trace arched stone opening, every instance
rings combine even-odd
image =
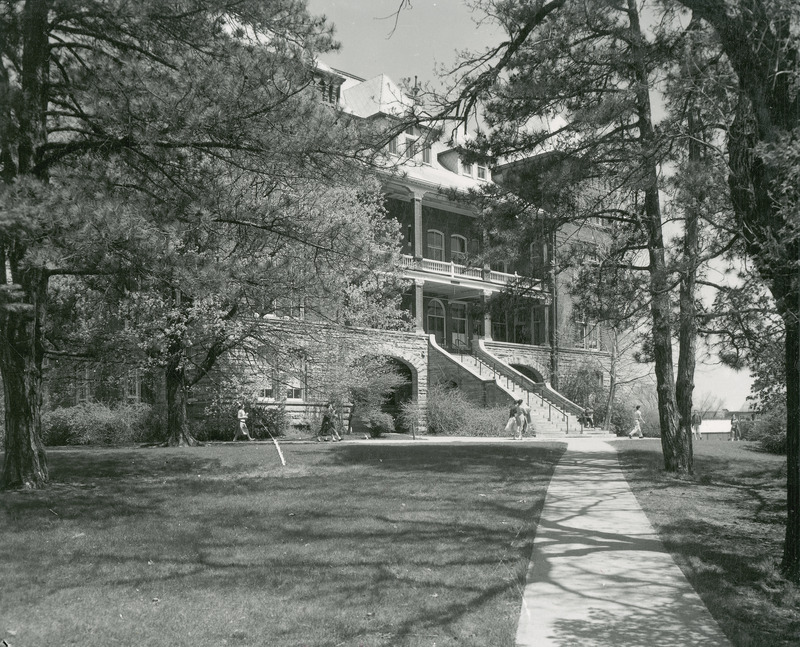
[[[535,382],[544,384],[545,380],[542,374],[536,369],[526,365],[512,363],[510,366]]]
[[[400,359],[393,357],[389,357],[388,362],[390,366],[404,381],[393,388],[386,394],[381,408],[385,412],[391,415],[395,422],[395,430],[402,432],[407,432],[411,430],[404,428],[401,414],[404,404],[413,400],[416,392],[415,385],[415,372],[413,368]]]

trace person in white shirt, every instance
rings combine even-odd
[[[642,427],[643,419],[640,408],[641,409],[640,405],[637,405],[635,409],[634,418],[634,427],[628,435],[631,439],[635,435],[639,438],[643,438]]]
[[[249,440],[253,440],[249,433],[246,423],[248,416],[244,408],[244,404],[240,403],[237,415],[238,422],[236,432],[233,441],[237,441],[241,436]]]

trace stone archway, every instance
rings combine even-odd
[[[521,364],[511,363],[510,366],[527,377],[535,382],[540,383],[544,383],[545,379],[541,372],[540,373],[537,369],[530,366]]]
[[[365,335],[358,340],[361,345],[362,355],[385,358],[406,379],[404,384],[393,391],[388,397],[382,409],[396,420],[401,406],[403,402],[412,401],[416,403],[418,416],[416,431],[424,432],[427,428],[428,340],[426,336],[405,332],[383,331],[378,335],[373,334]]]

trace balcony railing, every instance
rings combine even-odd
[[[403,268],[420,270],[454,278],[462,277],[486,281],[503,285],[511,283],[520,279],[519,275],[472,267],[452,262],[447,262],[428,259],[415,259],[410,255],[402,255],[401,262]]]

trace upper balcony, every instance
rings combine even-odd
[[[528,282],[527,289],[542,293],[542,297],[549,296],[546,287],[541,280],[519,275],[455,263],[424,258],[416,259],[412,256],[404,254],[401,258],[401,264],[407,277],[427,280],[438,280],[498,292],[507,287],[524,281]]]

